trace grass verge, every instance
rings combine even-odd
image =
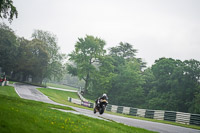
[[[76,88],[64,85],[51,83],[47,83],[46,85],[52,87],[65,89],[74,90],[78,90],[78,88]]]
[[[19,97],[15,91],[13,87],[9,86],[0,86],[0,94],[7,96],[9,96],[19,98]]]
[[[14,81],[9,81],[9,84],[13,84],[17,82]]]
[[[86,107],[79,105],[75,104],[68,101],[68,97],[74,98],[76,99],[80,99],[77,94],[76,92],[68,92],[60,90],[57,90],[45,88],[37,88],[37,89],[47,96],[52,100],[58,103],[59,103],[72,106],[86,109],[90,110],[94,110],[91,108]]]
[[[25,133],[29,132],[36,133],[41,133],[46,132],[53,133],[57,132],[62,133],[66,132],[70,133],[92,133],[94,132],[99,133],[103,132],[114,133],[116,132],[121,133],[127,133],[131,132],[140,133],[153,133],[152,131],[144,130],[146,129],[136,128],[132,127],[121,124],[114,122],[109,122],[92,118],[87,117],[82,115],[77,115],[70,113],[66,113],[59,111],[51,109],[54,105],[40,102],[22,99],[17,97],[16,95],[5,93],[5,91],[1,91],[0,98],[0,132],[5,133]],[[13,89],[12,93],[15,93],[13,87],[8,88]],[[4,87],[0,87],[0,90],[5,89]],[[72,109],[70,108],[66,107],[66,109]]]
[[[68,97],[75,98],[75,99],[79,99],[79,97],[77,93],[75,92],[71,92],[59,90],[44,88],[37,88],[37,89],[46,95],[50,98],[54,100],[56,100],[60,102],[60,103],[65,101],[68,100]]]

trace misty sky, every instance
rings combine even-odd
[[[64,54],[68,54],[72,51],[77,40],[86,36],[87,35],[92,35],[100,38],[106,41],[106,49],[117,45],[121,42],[127,42],[133,45],[134,48],[138,50],[137,57],[143,58],[143,60],[147,62],[149,66],[153,64],[155,60],[164,57],[184,60],[189,59],[195,59],[200,61],[200,0],[14,0],[14,4],[17,8],[19,15],[17,19],[14,19],[11,25],[9,25],[20,37],[24,37],[27,39],[31,39],[31,35],[35,29],[49,31],[57,36],[58,40],[58,44]],[[5,22],[8,24],[6,20],[0,20]]]

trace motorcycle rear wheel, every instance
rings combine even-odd
[[[96,108],[94,108],[94,115],[96,112]]]

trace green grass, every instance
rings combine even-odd
[[[77,93],[76,92],[72,92],[57,90],[45,88],[37,88],[38,90],[42,92],[42,93],[46,95],[51,99],[60,103],[62,103],[66,101],[68,101],[68,97],[75,98],[75,99],[79,99],[79,97]]]
[[[69,103],[67,97],[70,97],[75,98],[77,97],[73,96],[77,94],[73,92],[72,91],[73,95],[68,95],[70,94],[68,93],[63,92],[65,91],[55,90],[51,90],[51,91],[48,89],[43,88],[39,88],[40,91],[46,95],[51,99],[56,102],[64,104],[73,106],[82,108],[90,110],[94,110],[91,108],[85,107],[80,105],[74,104],[70,102]],[[146,118],[133,116],[129,115],[122,114],[106,111],[106,113],[126,117],[137,119],[149,121],[162,123],[174,125],[179,126],[190,128],[196,129],[200,130],[200,126],[193,125],[189,125],[178,123],[167,121],[165,121],[153,119]],[[77,99],[79,99],[78,97]]]
[[[19,97],[15,91],[13,87],[9,86],[0,86],[0,94],[7,95],[5,96],[18,97],[19,99]]]
[[[90,110],[94,110],[91,108],[86,107],[79,105],[75,104],[68,101],[68,97],[69,97],[77,99],[81,99],[77,96],[79,95],[75,92],[70,92],[58,90],[51,89],[45,88],[37,88],[37,89],[47,96],[52,100],[58,103],[59,103],[72,106],[86,109]]]
[[[4,87],[0,87],[1,92],[0,97],[0,133],[25,133],[29,132],[36,133],[41,133],[46,132],[53,133],[57,132],[62,133],[89,133],[100,133],[104,132],[109,133],[127,133],[131,132],[138,133],[149,133],[153,132],[144,129],[132,127],[121,124],[114,122],[109,122],[92,118],[87,117],[82,115],[77,115],[70,113],[66,113],[59,111],[51,109],[52,107],[57,108],[61,107],[50,104],[34,101],[22,99],[11,93],[15,93],[14,89],[11,87],[7,87],[11,90],[13,90],[10,94],[6,92]],[[70,110],[72,108],[62,107],[66,109]]]
[[[14,81],[9,81],[9,84],[13,84],[17,82]]]
[[[64,85],[51,83],[47,83],[47,86],[58,88],[66,89],[73,90],[78,90],[78,88],[76,88]]]

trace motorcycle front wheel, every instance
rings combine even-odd
[[[104,112],[104,108],[100,108],[99,112],[101,116]]]

